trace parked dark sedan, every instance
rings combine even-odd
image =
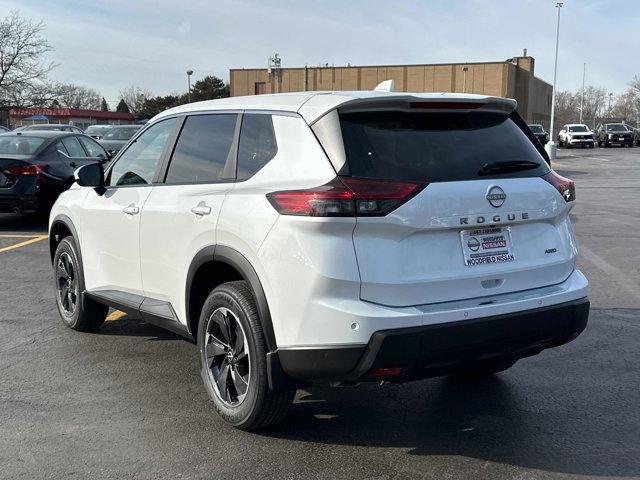
[[[597,127],[597,137],[598,146],[603,146],[606,148],[613,145],[617,145],[630,147],[634,147],[634,136],[633,131],[624,124],[620,123],[605,123],[607,124],[602,124]]]
[[[33,131],[0,133],[0,213],[45,213],[49,211],[58,195],[72,185],[74,171],[80,166],[91,163],[108,161],[109,155],[96,141],[85,135],[56,131]]]
[[[529,125],[528,125],[530,129],[538,141],[543,145],[544,145],[548,142],[549,138],[549,134],[545,131],[543,126],[539,124],[531,124]]]
[[[113,156],[131,139],[136,132],[142,128],[142,125],[121,125],[119,126],[114,126],[110,131],[106,132],[100,141],[100,144]]]

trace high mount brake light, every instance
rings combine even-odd
[[[562,195],[566,202],[570,202],[576,200],[575,185],[573,181],[559,175],[553,170],[546,174],[540,177],[555,187],[561,195]]]
[[[397,208],[423,189],[427,185],[408,182],[400,182],[344,177],[336,177],[325,185],[303,190],[291,190],[274,192],[267,194],[268,200],[279,213],[285,215],[327,217],[384,216]]]
[[[457,102],[435,101],[417,101],[413,102],[410,102],[410,107],[416,109],[422,108],[423,109],[436,109],[459,110],[469,110],[481,108],[484,104],[477,102]]]

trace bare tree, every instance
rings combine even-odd
[[[44,26],[42,22],[35,23],[20,16],[19,12],[13,12],[0,21],[0,107],[21,106],[30,106],[41,101],[47,90],[46,79],[54,64],[45,62],[42,57],[53,49],[42,35]]]
[[[102,98],[100,94],[94,90],[89,88],[73,84],[66,84],[60,83],[55,86],[54,90],[56,99],[61,106],[66,108],[99,110],[101,108]]]
[[[636,125],[639,123],[640,111],[640,94],[632,87],[627,90],[627,91],[616,97],[616,101],[612,111],[612,116],[621,118],[630,123]]]
[[[640,96],[640,75],[635,75],[632,80],[628,84],[633,91],[639,96]]]
[[[142,110],[146,100],[153,97],[153,93],[146,89],[132,85],[121,90],[119,93],[120,98],[124,100],[128,107],[130,112],[135,115]]]
[[[582,91],[580,90],[576,92],[566,91],[559,91],[556,95],[556,109],[555,114],[558,121],[555,126],[554,138],[563,125],[570,123],[578,123],[580,118],[580,106]],[[608,95],[606,89],[592,86],[586,86],[583,107],[583,123],[591,127],[595,126],[594,123],[596,119],[604,115],[607,109]]]

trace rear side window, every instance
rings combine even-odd
[[[186,119],[171,159],[165,183],[192,183],[215,182],[222,179],[224,168],[231,151],[234,137],[237,119],[237,114],[215,114],[211,115],[198,115],[190,116]]]
[[[98,143],[91,139],[86,137],[78,137],[81,142],[85,148],[87,152],[89,157],[98,158],[107,158],[107,155],[105,151]]]
[[[69,156],[73,158],[86,157],[86,154],[84,150],[76,137],[71,136],[69,137],[64,137],[61,141],[69,155]]]
[[[272,116],[268,114],[245,114],[242,121],[237,162],[237,180],[242,181],[251,177],[272,159],[277,154],[277,144],[273,125]]]
[[[429,112],[379,111],[340,114],[340,122],[350,176],[357,177],[416,182],[438,182],[471,180],[484,178],[530,177],[543,175],[549,172],[548,166],[532,142],[508,115],[482,112],[433,113]],[[494,168],[497,164],[509,168]]]

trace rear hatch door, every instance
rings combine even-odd
[[[339,114],[347,164],[339,174],[350,177],[420,183],[423,188],[403,205],[384,217],[358,216],[353,238],[361,279],[361,299],[390,306],[407,306],[446,302],[525,290],[560,283],[574,270],[575,245],[568,217],[570,206],[553,185],[543,178],[551,172],[533,136],[515,112],[486,111],[481,108],[449,109],[441,104],[436,109],[424,106],[387,110],[350,109]]]

